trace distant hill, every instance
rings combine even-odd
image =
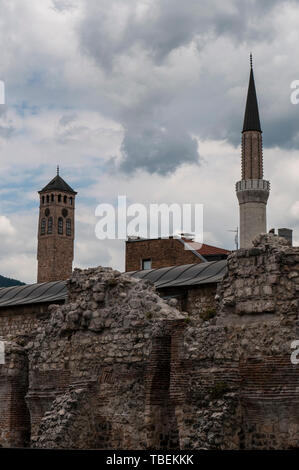
[[[5,277],[1,275],[0,276],[0,288],[3,287],[8,287],[15,286],[24,285],[26,284],[22,282],[17,280]]]

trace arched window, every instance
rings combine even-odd
[[[50,217],[48,219],[48,225],[47,232],[48,234],[52,234],[53,228],[53,219],[54,218]]]
[[[44,235],[46,230],[46,220],[44,217],[41,221],[41,235]]]
[[[73,199],[71,196],[69,199],[70,205],[74,204],[73,203]]]
[[[71,236],[71,219],[67,219],[66,222],[66,234],[67,236]]]
[[[51,201],[54,202],[54,194],[51,194]]]
[[[49,203],[49,195],[47,195],[46,198],[47,203]]]
[[[62,236],[63,232],[63,220],[60,216],[58,219],[58,234],[61,234]]]
[[[45,202],[45,198],[46,197],[42,196],[42,204],[46,203]]]
[[[64,199],[64,203],[67,203],[67,196],[65,194]]]
[[[58,195],[58,202],[61,202],[61,195]]]

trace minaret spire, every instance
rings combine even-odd
[[[254,77],[252,62],[252,55],[250,52],[250,73],[243,127],[242,134],[242,163],[241,167],[242,179],[236,185],[237,196],[239,201],[240,211],[240,248],[247,248],[252,246],[252,241],[255,236],[266,231],[266,206],[269,194],[270,186],[269,182],[263,179],[263,160],[262,135]]]
[[[259,114],[258,104],[255,86],[254,76],[252,62],[252,54],[250,54],[250,74],[248,90],[247,97],[244,119],[243,128],[243,132],[248,131],[257,131],[262,132],[261,130]]]

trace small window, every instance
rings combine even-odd
[[[74,204],[73,203],[73,199],[71,196],[69,199],[70,205]]]
[[[46,227],[46,220],[44,217],[41,221],[41,235],[45,235]]]
[[[61,195],[58,195],[58,202],[61,202]]]
[[[53,218],[51,217],[48,218],[48,223],[47,234],[52,234],[53,228]]]
[[[58,234],[62,235],[63,233],[63,220],[60,216],[58,219]]]
[[[66,222],[66,234],[67,236],[71,236],[71,219],[67,219]]]
[[[64,199],[64,203],[67,203],[67,196],[65,194]]]
[[[54,194],[51,194],[51,202],[54,202]]]
[[[152,260],[150,259],[143,259],[142,262],[142,270],[147,270],[152,268]]]
[[[45,198],[46,197],[42,196],[42,204],[46,203],[45,202]]]
[[[46,198],[47,203],[49,203],[50,199],[49,200],[49,195],[47,195]]]

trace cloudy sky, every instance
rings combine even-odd
[[[187,0],[23,0],[0,0],[0,30],[1,56],[0,78],[6,85],[6,104],[0,106],[0,274],[35,283],[38,209],[38,191],[55,175],[56,165],[60,165],[62,177],[77,191],[75,265],[81,267],[104,265],[124,269],[124,241],[99,241],[95,235],[95,207],[102,202],[115,203],[118,194],[126,195],[129,203],[204,203],[204,242],[234,248],[234,234],[228,231],[238,226],[238,206],[233,184],[240,178],[240,140],[249,74],[249,54],[252,50],[264,143],[265,178],[271,180],[271,193],[268,206],[268,227],[293,227],[295,240],[299,240],[299,107],[290,103],[291,82],[299,78],[298,58],[299,30],[299,2],[241,0]]]

